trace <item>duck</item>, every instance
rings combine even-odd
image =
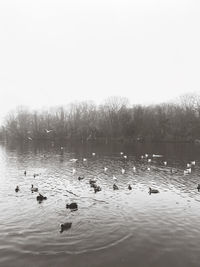
[[[73,202],[69,204],[66,204],[66,207],[67,209],[76,210],[78,209],[78,206],[76,202]]]
[[[94,192],[96,193],[100,191],[101,191],[101,187],[96,185],[94,188]]]
[[[156,189],[152,189],[150,186],[149,188],[149,194],[154,193],[159,193],[159,190]]]
[[[15,192],[18,192],[20,190],[18,184],[15,189]]]
[[[33,192],[38,192],[38,188],[34,187],[32,183],[31,190]]]
[[[27,173],[25,169],[24,173],[25,177]]]
[[[129,183],[128,188],[130,190],[132,190],[132,187]]]
[[[48,198],[39,193],[39,196],[36,197],[37,201],[41,202],[42,201],[47,199]]]
[[[65,230],[67,230],[71,228],[72,224],[72,222],[67,222],[60,225],[61,228],[60,233],[61,233]]]
[[[198,191],[199,193],[200,191],[200,185],[199,183],[197,187]]]
[[[118,190],[120,188],[115,184],[113,184],[113,190]]]
[[[78,179],[79,181],[84,179],[84,177],[83,176],[79,176]]]

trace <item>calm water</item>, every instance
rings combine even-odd
[[[93,267],[107,266],[111,267],[128,266],[177,267],[200,266],[200,193],[196,188],[200,180],[200,148],[190,144],[168,145],[146,145],[142,144],[130,145],[97,146],[93,145],[73,147],[65,146],[63,150],[53,145],[21,147],[11,147],[0,144],[0,266],[52,266]],[[36,200],[37,193],[31,193],[31,184],[39,188],[39,192],[47,196],[47,200],[39,204]],[[163,154],[164,158],[153,158],[151,164],[139,157],[144,153],[153,154]],[[190,175],[182,175],[187,163],[192,160],[196,160],[196,164]],[[90,178],[97,178],[97,184],[101,186],[102,191],[95,194],[89,183]],[[72,222],[72,228],[60,234],[60,224],[66,222]],[[79,207],[77,211],[72,212],[64,206],[68,203],[77,202]],[[159,189],[159,194],[148,194],[148,187]],[[116,183],[120,189],[113,192],[113,174],[117,179]],[[128,157],[126,161],[120,154],[122,150]],[[77,164],[69,161],[73,158],[78,158]],[[81,175],[85,175],[84,179],[80,181],[76,178]],[[21,190],[16,194],[15,189],[17,184]],[[130,182],[133,188],[130,192],[127,187]],[[162,162],[166,160],[168,163],[166,167]],[[73,168],[77,169],[76,174],[72,173]],[[33,177],[33,173],[39,173],[39,176]],[[104,174],[104,167],[109,168]],[[125,168],[125,175],[120,171]],[[83,162],[83,158],[87,158],[87,162]],[[23,175],[25,169],[28,175]],[[133,173],[133,166],[137,168]],[[169,171],[173,167],[174,172]],[[150,166],[150,171],[146,170]],[[92,156],[93,151],[96,155]]]

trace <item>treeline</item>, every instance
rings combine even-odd
[[[154,141],[189,142],[200,139],[200,95],[190,95],[181,96],[179,100],[174,102],[148,106],[138,105],[130,106],[128,99],[120,97],[113,97],[109,98],[102,104],[97,106],[92,102],[82,102],[70,104],[66,106],[53,108],[41,111],[31,111],[25,107],[18,107],[14,112],[10,112],[6,117],[0,132],[0,139],[29,141],[30,140],[65,140],[87,142],[100,140],[104,140],[107,142],[111,140],[127,140],[143,142],[148,141]]]

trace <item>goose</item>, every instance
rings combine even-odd
[[[61,233],[65,230],[67,230],[71,228],[72,224],[71,222],[67,222],[60,225],[61,228],[60,233]]]
[[[66,204],[66,207],[67,209],[76,210],[78,209],[78,206],[76,202],[73,202],[69,204]]]
[[[34,187],[32,183],[31,190],[33,192],[38,192],[38,188]]]
[[[199,193],[200,191],[200,185],[199,183],[197,187],[198,191]]]
[[[113,184],[113,190],[118,190],[119,189],[117,185],[115,184]]]
[[[39,193],[39,196],[36,197],[37,201],[41,202],[42,201],[47,199],[48,198],[44,196]]]
[[[125,174],[125,169],[122,168],[121,171],[122,174]]]
[[[150,186],[149,188],[149,194],[154,193],[158,193],[160,192],[156,189],[152,189]]]
[[[132,190],[132,187],[129,183],[128,188],[130,190]]]
[[[17,185],[15,189],[15,192],[18,192],[19,190],[19,186]]]

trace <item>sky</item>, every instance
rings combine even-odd
[[[93,100],[97,105],[110,96],[123,96],[128,98],[131,104],[148,104],[169,101],[183,94],[190,92],[200,92],[200,36],[199,32],[200,22],[200,0],[81,0],[0,0],[0,120],[10,110],[20,105],[25,105],[35,109],[47,106],[62,105],[75,101]]]

